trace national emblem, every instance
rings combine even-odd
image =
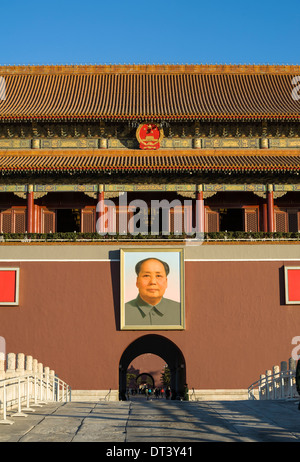
[[[163,138],[163,130],[156,125],[151,123],[145,124],[140,124],[136,132],[136,137],[140,144],[140,149],[160,149],[160,144]]]

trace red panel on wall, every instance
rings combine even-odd
[[[300,268],[298,267],[293,268],[289,267],[291,268],[286,268],[286,302],[289,303],[299,303],[300,305]]]
[[[0,303],[11,303],[16,302],[16,271],[6,270],[1,270],[0,273]]]

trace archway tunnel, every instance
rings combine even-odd
[[[162,358],[168,365],[171,375],[171,387],[172,399],[178,399],[184,395],[184,386],[186,382],[186,368],[184,356],[181,351],[174,342],[163,336],[154,334],[147,334],[149,335],[144,335],[133,341],[124,351],[121,357],[119,365],[119,400],[126,400],[126,376],[127,370],[131,362],[138,356],[147,353],[152,353]]]
[[[150,385],[153,389],[155,386],[155,382],[153,376],[150,374],[145,372],[141,372],[136,378],[136,383],[138,386],[140,382],[141,383],[145,381],[145,377],[147,378],[146,382],[151,384]]]

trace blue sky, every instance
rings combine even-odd
[[[253,0],[247,2],[237,1],[156,0],[155,2],[131,0],[71,0],[3,0],[0,5],[1,22],[0,27],[0,64],[117,64],[121,63],[138,64],[186,63],[279,64],[300,64],[299,54],[300,10],[296,3],[275,1]]]

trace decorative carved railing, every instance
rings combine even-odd
[[[266,373],[261,375],[259,379],[248,387],[248,399],[251,400],[257,399],[262,400],[291,399],[300,398],[296,388],[295,371],[296,373],[296,361],[290,357],[288,364],[286,361],[281,362],[281,367],[274,365],[272,370],[267,370]]]
[[[26,413],[35,411],[34,407],[39,407],[49,402],[66,402],[71,400],[71,390],[70,386],[56,376],[54,371],[44,366],[31,356],[26,356],[21,353],[18,354],[10,353],[7,355],[6,368],[4,359],[0,359],[0,424],[13,424],[15,421],[7,419],[7,412],[9,411],[11,417],[26,417]]]

